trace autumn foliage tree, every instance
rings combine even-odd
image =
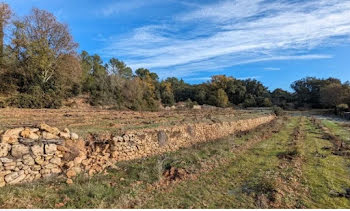
[[[77,45],[74,41],[68,29],[67,25],[61,23],[50,13],[46,11],[37,9],[33,9],[30,15],[14,21],[13,26],[13,31],[11,39],[11,43],[8,47],[11,53],[8,57],[12,60],[3,73],[3,78],[12,82],[11,89],[7,92],[12,94],[12,98],[8,100],[10,105],[17,105],[21,107],[60,107],[62,98],[78,93],[81,75],[80,63],[76,54]]]

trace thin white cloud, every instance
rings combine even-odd
[[[165,24],[146,26],[135,29],[132,33],[110,39],[107,47],[100,51],[106,57],[117,56],[122,54],[128,64],[133,68],[144,67],[170,74],[169,69],[179,70],[184,75],[191,75],[194,68],[208,71],[236,65],[275,60],[315,59],[330,59],[331,55],[308,54],[308,52],[316,47],[336,45],[345,41],[349,42],[350,32],[350,0],[317,0],[288,2],[283,0],[270,2],[259,0],[248,1],[244,0],[236,0],[234,1],[223,1],[215,4],[205,5],[188,13],[177,14]]]
[[[186,78],[187,81],[210,81],[211,79],[211,77],[193,77],[189,78]]]
[[[249,64],[262,62],[273,61],[298,60],[309,60],[330,59],[334,57],[332,55],[318,54],[308,54],[306,55],[280,56],[264,56],[266,57],[254,56],[259,58],[252,59],[244,58],[237,58],[230,55],[223,57],[210,59],[210,60],[195,62],[188,64],[175,66],[171,66],[167,68],[163,68],[158,71],[159,76],[162,78],[177,76],[178,77],[188,77],[192,76],[197,75],[202,72],[214,72],[217,74],[222,72],[225,68],[232,67],[231,70],[226,70],[226,72],[233,72],[238,68],[233,68],[236,66]]]
[[[126,1],[121,1],[115,2],[108,4],[99,10],[97,12],[98,15],[109,16],[117,15],[121,13],[129,12],[133,10],[141,8],[159,1],[160,0],[149,0],[145,1],[139,0],[130,0]]]
[[[272,67],[267,67],[263,69],[266,70],[271,71],[275,71],[282,70],[280,68]]]

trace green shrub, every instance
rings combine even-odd
[[[275,106],[273,108],[273,113],[277,116],[282,116],[284,113],[283,109],[281,107]]]
[[[23,108],[37,108],[35,109],[44,108],[60,108],[62,105],[62,99],[59,95],[55,95],[55,93],[54,92],[50,92],[45,94],[39,95],[33,95],[24,93],[18,94],[8,99],[6,103],[10,106],[14,107]]]
[[[263,103],[263,105],[261,106],[266,107],[271,107],[272,105],[272,103],[270,99],[268,98],[264,98]]]
[[[185,107],[190,109],[193,108],[194,105],[198,105],[199,104],[195,101],[192,101],[192,100],[188,98],[185,102]]]
[[[42,99],[39,97],[27,94],[22,94],[24,93],[20,94],[19,94],[8,99],[8,105],[13,107],[24,108],[41,108],[43,107],[42,103]]]
[[[6,108],[7,106],[7,102],[4,100],[0,100],[0,108]]]
[[[346,104],[340,104],[336,106],[335,114],[336,112],[336,114],[340,114],[344,112],[347,112],[349,110],[349,106]]]

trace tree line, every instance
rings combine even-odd
[[[152,111],[158,110],[161,105],[171,106],[178,102],[186,101],[190,104],[206,104],[221,107],[235,106],[246,107],[268,107],[274,105],[287,109],[292,109],[301,107],[312,108],[338,108],[346,111],[350,102],[350,86],[348,82],[344,83],[335,78],[321,79],[310,77],[295,81],[291,86],[294,92],[277,89],[271,92],[259,81],[250,79],[242,80],[223,75],[213,76],[209,82],[193,85],[189,84],[180,79],[173,77],[160,81],[158,75],[145,68],[139,68],[134,71],[123,62],[115,58],[110,59],[106,64],[97,53],[92,55],[85,51],[77,52],[78,45],[74,40],[67,25],[59,22],[54,15],[46,11],[34,8],[29,15],[18,18],[13,18],[12,11],[6,3],[0,3],[0,107],[9,106],[25,108],[60,108],[64,100],[82,94],[87,95],[91,105],[110,105],[117,109],[147,110]],[[7,32],[7,42],[4,43],[5,32]]]

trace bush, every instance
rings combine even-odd
[[[185,107],[190,109],[193,108],[194,105],[198,105],[199,104],[195,101],[190,101],[192,100],[188,98],[185,102]]]
[[[62,98],[58,96],[53,92],[48,92],[50,93],[39,95],[34,95],[23,93],[14,96],[8,99],[7,102],[8,105],[13,107],[24,108],[40,109],[41,108],[60,108],[62,105]]]
[[[17,95],[12,97],[8,99],[8,105],[13,107],[24,108],[41,108],[43,107],[42,103],[42,99],[39,97],[27,94],[19,94]]]
[[[263,105],[261,106],[266,107],[271,107],[272,105],[272,103],[270,99],[268,98],[264,98],[263,103]]]
[[[6,108],[7,106],[7,102],[3,100],[0,100],[0,108]]]
[[[273,108],[273,113],[277,116],[282,116],[284,113],[283,109],[281,107],[275,106]]]
[[[335,114],[336,112],[336,114],[340,114],[344,112],[347,112],[349,110],[349,106],[346,104],[340,104],[336,106]]]

